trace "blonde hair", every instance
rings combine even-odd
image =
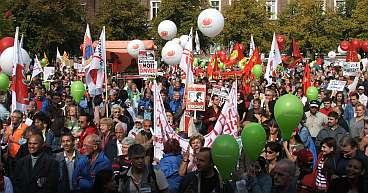
[[[109,127],[112,127],[113,125],[113,120],[110,118],[105,118],[107,117],[103,118],[100,120],[100,125],[105,124]]]

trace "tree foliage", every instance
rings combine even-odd
[[[274,28],[274,23],[270,19],[270,14],[266,10],[265,5],[265,1],[249,0],[237,0],[232,3],[231,6],[225,7],[224,12],[225,21],[225,25],[224,30],[220,37],[223,44],[226,44],[231,41],[240,42],[245,43],[249,41],[251,35],[253,34],[255,43],[257,47],[260,47],[262,51],[269,50],[270,46],[270,41],[272,41],[272,36]]]
[[[56,47],[58,46],[62,50],[67,50],[74,54],[79,53],[79,46],[83,36],[83,20],[80,1],[76,0],[60,0],[56,1],[42,0],[14,0],[12,6],[12,11],[14,15],[14,29],[16,25],[20,27],[20,33],[24,34],[24,47],[32,54],[45,52],[53,57],[55,56]]]
[[[139,39],[143,39],[147,37],[148,27],[147,16],[148,8],[142,5],[140,1],[134,0],[103,0],[100,10],[97,15],[95,24],[100,30],[104,26],[106,26],[106,33],[107,39],[112,40],[129,40],[137,38]]]
[[[8,1],[9,0],[3,0],[0,4],[0,38],[8,36],[12,36],[14,35],[13,24],[13,16],[10,10],[10,5]]]
[[[177,33],[177,37],[180,37],[180,35],[185,35],[189,34],[191,26],[193,27],[194,33],[197,28],[197,18],[201,11],[209,7],[208,1],[206,0],[162,0],[161,3],[158,15],[152,22],[152,26],[151,35],[155,40],[156,45],[160,47],[164,45],[165,41],[160,38],[158,34],[157,28],[161,21],[166,20],[171,20],[176,24],[178,32]],[[203,37],[201,33],[199,33],[201,42],[201,47],[204,48],[208,46],[208,38]]]

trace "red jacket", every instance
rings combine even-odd
[[[84,129],[79,138],[79,147],[80,153],[84,154],[82,153],[84,153],[82,149],[84,139],[89,135],[92,134],[97,134],[97,132],[96,128],[90,126],[88,127],[85,129]]]
[[[320,112],[326,115],[327,117],[329,113],[332,112],[333,109],[331,108],[322,108],[321,107]]]

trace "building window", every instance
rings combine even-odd
[[[344,0],[335,0],[335,4],[333,5],[335,5],[335,9],[338,10],[339,13],[345,14],[346,12],[346,1]]]
[[[220,7],[220,0],[210,0],[210,7],[215,8],[213,9],[221,10]]]
[[[151,8],[150,9],[150,18],[151,20],[156,17],[157,17],[158,11],[159,11],[160,3],[162,2],[158,1],[151,1],[150,4]]]
[[[266,6],[267,12],[269,12],[271,14],[270,19],[272,20],[276,20],[277,18],[277,0],[269,0],[266,2]]]

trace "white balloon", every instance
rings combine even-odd
[[[176,27],[175,23],[169,20],[163,20],[158,26],[158,32],[160,37],[165,40],[169,40],[173,39],[176,35],[177,31],[177,27]]]
[[[13,68],[13,63],[14,47],[9,47],[3,51],[0,57],[0,64],[2,71],[3,72],[11,77]],[[25,66],[23,70],[28,71],[31,60],[29,55],[25,49],[21,48],[21,60]]]
[[[197,23],[199,30],[205,35],[209,37],[214,37],[216,36],[223,30],[224,26],[224,18],[222,14],[218,10],[211,8],[209,9],[207,9],[201,12],[199,16],[198,15]]]
[[[167,43],[162,49],[161,55],[164,62],[170,65],[172,65],[179,64],[180,62],[183,51],[183,49],[180,45],[173,42],[169,42],[171,43]]]
[[[338,53],[342,54],[346,54],[348,52],[343,50],[342,50],[340,46],[338,46]]]
[[[179,38],[175,38],[170,41],[177,43],[178,44],[180,44],[181,40]]]
[[[335,59],[336,57],[336,53],[334,51],[330,51],[328,54],[329,59]]]
[[[144,45],[143,41],[139,40],[133,40],[128,43],[127,50],[129,54],[130,55],[135,58],[137,58],[139,54],[140,49],[141,50],[144,50],[145,49],[145,45]]]
[[[189,37],[188,35],[183,35],[181,36],[180,37],[180,45],[184,48],[186,44]]]

